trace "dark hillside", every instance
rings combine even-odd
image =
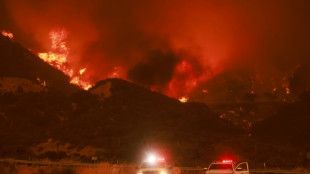
[[[192,155],[197,153],[198,145],[205,143],[205,146],[210,146],[216,141],[220,141],[224,137],[232,137],[240,132],[236,129],[228,122],[219,118],[204,104],[200,103],[181,103],[177,100],[169,98],[161,94],[153,92],[129,82],[119,79],[108,79],[97,83],[90,91],[90,93],[101,86],[110,83],[110,96],[96,102],[96,97],[87,93],[82,91],[72,96],[72,102],[76,104],[76,109],[66,125],[66,134],[60,134],[59,139],[65,140],[70,139],[78,146],[82,146],[91,145],[108,149],[102,156],[118,159],[122,159],[133,160],[142,149],[161,147],[172,149],[170,153],[176,154],[181,153],[186,150],[185,154]],[[69,136],[78,134],[80,136]],[[204,154],[198,154],[199,157]]]
[[[309,92],[305,92],[301,97],[301,102],[291,103],[285,103],[277,107],[276,113],[272,116],[254,125],[253,130],[253,138],[255,138],[257,142],[256,146],[256,152],[257,156],[256,160],[267,163],[271,166],[285,166],[289,168],[300,167],[310,167],[310,161],[307,156],[310,152],[310,109],[309,96]],[[266,154],[270,154],[267,159]]]
[[[310,119],[310,102],[299,102],[295,103],[284,104],[278,107],[277,113],[273,116],[264,120],[255,126],[253,130],[257,137],[265,141],[274,143],[281,144],[285,143],[286,144],[302,146],[306,145],[310,146],[310,125],[309,127]]]

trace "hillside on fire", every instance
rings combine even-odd
[[[197,102],[182,102],[128,81],[116,78],[110,78],[99,81],[87,91],[73,84],[68,75],[51,66],[18,43],[0,35],[0,158],[9,158],[38,160],[47,159],[56,161],[66,159],[89,162],[94,155],[100,160],[114,162],[118,161],[129,162],[136,162],[144,151],[156,149],[160,152],[166,154],[167,160],[176,165],[202,165],[224,156],[232,156],[237,160],[249,160],[253,166],[261,167],[263,163],[273,166],[281,165],[288,167],[297,167],[290,164],[303,165],[304,157],[309,148],[309,127],[305,124],[309,123],[309,92],[302,93],[298,102],[272,104],[273,113],[269,113],[268,117],[264,117],[268,103],[246,112],[240,106],[238,111],[231,112],[229,108],[224,109],[228,114],[220,114],[210,109],[206,104]],[[243,108],[254,108],[253,100],[248,99]],[[212,107],[223,110],[223,106]],[[261,118],[252,118],[254,114]],[[292,122],[292,117],[299,119]],[[273,156],[265,156],[268,152]],[[219,81],[225,81],[225,76]],[[291,163],[293,160],[298,163]]]
[[[40,86],[44,86],[48,85],[49,90],[55,90],[61,92],[68,93],[78,89],[76,86],[69,83],[69,78],[61,72],[51,66],[40,59],[27,49],[21,46],[19,43],[13,42],[7,37],[0,35],[0,50],[1,54],[0,65],[0,76],[8,78],[21,78],[26,79]]]

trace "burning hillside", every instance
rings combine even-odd
[[[13,93],[24,91],[44,91],[48,90],[53,91],[58,91],[64,93],[71,93],[77,90],[76,86],[69,83],[69,78],[60,71],[52,67],[36,56],[31,52],[27,49],[21,46],[21,45],[10,40],[9,36],[4,37],[0,34],[0,53],[1,57],[0,62],[0,66],[1,90],[7,91],[11,91]]]
[[[82,80],[82,76],[86,70],[86,68],[83,68],[78,71],[78,73],[73,71],[73,70],[68,61],[69,51],[69,50],[66,45],[67,34],[66,30],[62,29],[57,29],[59,30],[52,30],[49,34],[49,35],[51,42],[51,50],[47,53],[38,53],[38,56],[46,62],[58,69],[71,78],[70,83],[77,85],[86,90],[90,88],[92,85],[88,82]]]
[[[297,65],[306,66],[310,55],[308,47],[310,38],[309,32],[309,2],[303,0],[296,2],[282,1],[264,2],[257,0],[247,2],[243,1],[206,1],[200,0],[193,2],[175,0],[167,2],[162,0],[144,2],[137,0],[120,4],[115,2],[95,0],[91,2],[84,0],[78,3],[66,1],[43,1],[39,3],[25,0],[15,1],[3,0],[3,16],[7,21],[2,28],[9,28],[22,43],[39,55],[42,59],[68,75],[72,83],[86,89],[102,79],[114,77],[125,79],[142,85],[154,91],[158,91],[174,98],[187,98],[191,101],[197,101],[197,96],[204,96],[205,92],[211,93],[213,89],[207,89],[209,80],[234,70],[238,71],[247,68],[252,70],[251,75],[244,71],[253,82],[246,90],[253,94],[262,95],[267,92],[284,90],[291,93],[290,84],[282,81],[290,81],[290,73]],[[208,98],[202,99],[198,101],[211,102]],[[246,77],[241,84],[247,83]],[[10,33],[1,33],[7,35]]]

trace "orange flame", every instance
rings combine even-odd
[[[9,31],[3,30],[1,32],[2,35],[10,38],[11,39],[14,37],[13,33]]]
[[[181,97],[180,96],[179,100],[181,103],[185,103],[188,102],[189,98],[185,96]]]
[[[86,90],[87,90],[93,86],[89,83],[81,80],[80,77],[76,76],[77,77],[73,77],[70,82],[71,83],[79,86]]]
[[[65,41],[67,38],[67,34],[66,30],[62,29],[57,29],[59,30],[53,30],[49,33],[49,37],[51,41],[51,50],[47,53],[37,53],[40,58],[54,67],[58,69],[71,78],[71,79],[70,83],[77,85],[86,90],[93,86],[88,82],[82,80],[81,77],[85,72],[86,68],[81,69],[79,70],[79,74],[74,76],[74,72],[72,68],[70,66],[67,57],[68,59],[69,54],[69,50],[67,46]]]
[[[86,70],[86,68],[81,69],[79,70],[79,74],[82,75]]]

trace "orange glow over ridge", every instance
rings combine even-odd
[[[123,69],[121,68],[123,67],[117,66],[113,68],[113,72],[110,73],[110,75],[109,73],[107,77],[110,78],[121,78],[121,73]]]
[[[167,90],[164,92],[169,96],[175,98],[180,98],[178,99],[185,98],[182,96],[188,96],[196,87],[202,83],[207,81],[208,79],[208,73],[200,72],[197,71],[189,61],[183,60],[177,65],[175,69],[175,73],[171,81],[169,82]]]

